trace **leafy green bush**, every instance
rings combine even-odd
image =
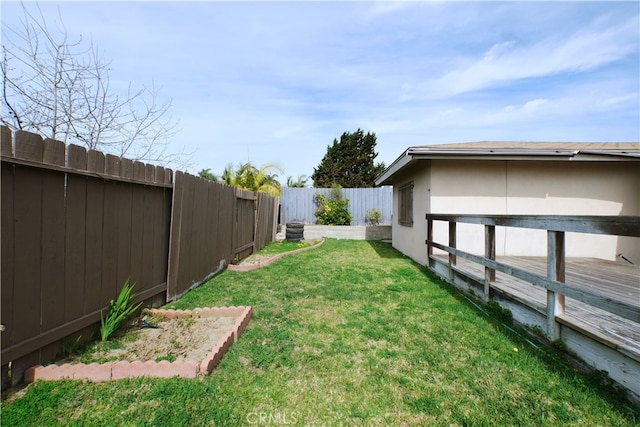
[[[333,186],[329,198],[328,198],[321,194],[314,195],[314,201],[317,207],[315,214],[317,224],[328,225],[350,225],[352,220],[352,216],[348,210],[349,199],[342,199],[342,188],[339,186]]]
[[[131,301],[135,296],[132,291],[135,284],[129,284],[129,280],[127,279],[116,301],[112,300],[110,301],[108,311],[106,317],[101,316],[101,325],[100,329],[101,341],[106,341],[111,334],[115,331],[126,318],[140,307],[141,303],[133,305]]]
[[[382,221],[382,215],[380,211],[380,210],[373,208],[367,211],[365,218],[366,222],[374,226],[380,224]]]

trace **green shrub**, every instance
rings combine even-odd
[[[317,224],[326,225],[350,225],[352,220],[352,216],[348,210],[349,200],[342,198],[342,188],[339,186],[333,186],[329,198],[328,198],[321,194],[314,195],[314,202],[317,207],[315,214]]]
[[[374,226],[380,224],[382,221],[382,215],[380,211],[380,210],[374,208],[367,210],[365,217],[366,222]]]

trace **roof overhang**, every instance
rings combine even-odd
[[[489,160],[494,161],[498,160],[551,161],[640,161],[640,149],[624,150],[615,150],[545,149],[493,148],[480,149],[468,148],[457,149],[434,146],[419,146],[417,147],[410,147],[391,164],[375,181],[376,186],[392,185],[392,177],[413,163],[426,160]]]

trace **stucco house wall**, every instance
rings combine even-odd
[[[468,214],[613,215],[640,215],[640,161],[618,161],[601,159],[575,161],[551,159],[512,160],[490,159],[425,159],[414,161],[399,169],[385,183],[392,182],[394,187],[394,219],[392,235],[393,246],[424,266],[428,262],[425,241],[427,235],[425,213]],[[566,234],[566,255],[570,257],[593,257],[616,261],[621,255],[635,263],[640,263],[640,245],[637,238],[571,233]],[[537,230],[496,227],[496,255],[546,256],[547,236],[545,230]],[[482,225],[458,224],[457,245],[460,249],[477,254],[484,254],[484,229]],[[414,185],[413,196],[413,227],[399,225],[398,187],[413,181]],[[448,244],[448,229],[446,223],[435,222],[434,239],[441,243]]]

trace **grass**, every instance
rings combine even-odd
[[[600,386],[600,377],[580,374],[551,353],[532,346],[477,308],[385,243],[329,240],[320,248],[284,258],[266,268],[248,272],[226,271],[168,306],[183,309],[207,306],[252,305],[255,313],[248,327],[211,376],[193,380],[141,379],[95,384],[72,381],[40,382],[31,385],[24,396],[2,404],[2,425],[277,425],[437,425],[450,426],[537,425],[632,426],[640,421],[638,413],[610,388]]]
[[[291,251],[315,245],[321,242],[319,240],[309,241],[291,242],[285,241],[279,242],[272,242],[268,243],[265,247],[256,253],[258,255],[274,255]]]

